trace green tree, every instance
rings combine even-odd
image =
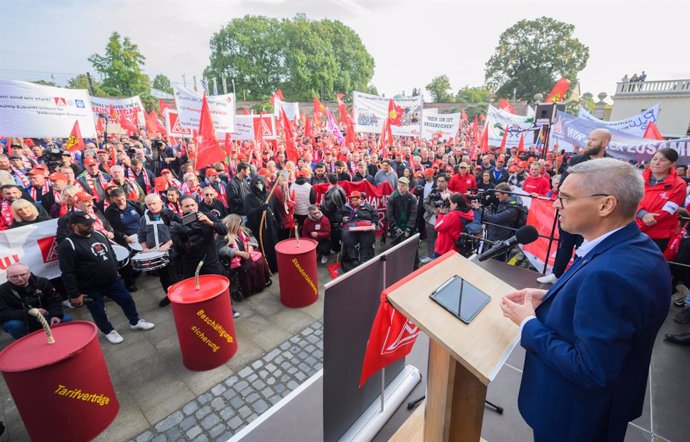
[[[162,74],[157,74],[154,78],[152,87],[159,90],[172,94],[173,93],[173,89],[171,85],[171,82],[168,77]]]
[[[485,86],[475,87],[466,86],[458,91],[455,97],[455,100],[464,104],[465,111],[469,118],[473,118],[474,116],[487,111],[487,108],[492,96],[491,91]]]
[[[210,42],[211,52],[210,62],[204,73],[207,78],[224,77],[234,79],[239,96],[246,94],[248,99],[264,99],[280,88],[289,100],[310,100],[315,95],[323,99],[333,99],[338,91],[349,95],[354,90],[366,91],[373,74],[374,62],[357,35],[349,28],[338,21],[324,20],[316,21],[310,20],[302,13],[293,18],[280,20],[258,16],[250,16],[234,19],[213,35]]]
[[[453,100],[450,93],[451,87],[449,79],[447,75],[441,75],[432,79],[430,83],[426,85],[426,89],[431,95],[434,102],[447,102]]]
[[[108,96],[130,96],[139,95],[148,110],[154,107],[156,102],[150,94],[151,83],[149,77],[142,72],[145,59],[144,55],[139,51],[138,46],[127,37],[122,38],[119,33],[113,32],[107,43],[104,55],[94,54],[88,58],[94,68],[102,76],[101,87]]]
[[[543,17],[533,20],[521,20],[502,33],[494,54],[486,63],[485,78],[487,84],[492,90],[496,90],[495,96],[511,97],[515,89],[517,99],[532,101],[535,94],[540,93],[546,95],[561,76],[570,80],[573,87],[576,83],[578,73],[586,66],[590,49],[574,37],[574,25],[564,23],[548,17]]]
[[[91,87],[90,87],[87,75],[85,74],[80,74],[75,77],[71,78],[67,83],[67,88],[74,89],[85,89],[89,90],[90,95],[97,96],[105,96],[107,95],[103,89],[98,81],[92,78]]]

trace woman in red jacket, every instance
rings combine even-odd
[[[438,210],[436,223],[434,227],[437,233],[433,257],[435,258],[440,256],[451,250],[459,251],[456,244],[465,225],[473,220],[473,210],[468,206],[464,197],[460,194],[451,194],[449,198],[450,207],[447,213],[442,213]]]
[[[682,178],[677,175],[674,167],[679,154],[671,148],[664,148],[657,151],[651,160],[650,167],[642,173],[645,184],[645,194],[638,207],[637,216],[637,223],[640,229],[650,237],[659,247],[663,253],[678,224],[678,208],[683,206],[686,195],[686,184]]]

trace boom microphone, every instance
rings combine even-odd
[[[537,240],[539,235],[537,229],[533,226],[528,225],[520,228],[516,231],[515,235],[508,239],[497,243],[492,247],[478,256],[477,260],[481,262],[494,257],[505,252],[515,245],[518,244],[528,244]]]

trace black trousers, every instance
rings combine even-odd
[[[558,225],[560,237],[553,268],[553,273],[556,277],[560,277],[565,271],[573,253],[574,248],[582,243],[583,237],[579,235],[567,232],[561,228],[560,221]]]

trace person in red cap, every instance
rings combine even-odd
[[[46,171],[45,166],[41,167],[38,166],[28,172],[27,175],[31,184],[26,190],[35,202],[41,204],[47,213],[50,211],[50,207],[46,201],[44,204],[44,197],[51,193],[51,184],[46,180],[45,173]]]
[[[62,202],[61,193],[67,186],[69,181],[69,177],[63,173],[59,172],[54,172],[48,176],[51,183],[51,190],[43,196],[42,204],[51,216],[57,218],[56,213],[59,213],[59,208]]]
[[[348,271],[362,263],[374,257],[375,228],[378,221],[378,215],[373,207],[364,201],[362,195],[359,191],[352,191],[348,198],[348,203],[344,204],[338,213],[337,222],[342,225],[341,233],[343,249],[342,267],[344,271]],[[359,254],[355,247],[359,243]]]
[[[227,189],[226,185],[221,180],[219,174],[214,168],[210,167],[205,170],[205,178],[201,185],[204,190],[208,187],[212,188],[216,194],[216,198],[221,205],[222,205],[224,209],[223,213],[227,213],[228,204],[228,200]],[[219,217],[223,219],[225,215]]]
[[[517,163],[517,171],[510,176],[508,180],[508,184],[512,187],[522,187],[524,182],[527,177],[527,173],[526,171],[529,164],[525,161],[521,161]]]
[[[105,189],[108,183],[112,180],[111,176],[99,170],[98,161],[93,158],[85,158],[84,163],[86,170],[76,178],[78,182],[86,192],[94,197],[97,201],[101,201],[106,198]]]

